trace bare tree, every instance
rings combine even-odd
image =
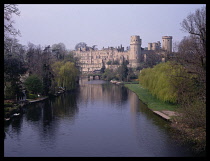
[[[200,83],[205,84],[206,82],[206,7],[202,7],[201,9],[196,9],[195,13],[189,14],[187,18],[182,21],[181,25],[184,31],[188,32],[191,35],[188,37],[186,37],[179,43],[178,48],[178,52],[176,55],[176,61],[184,66],[188,73],[196,74],[198,77]]]
[[[181,25],[184,31],[188,32],[190,34],[195,36],[202,45],[204,52],[206,52],[206,7],[202,7],[201,9],[197,9],[194,14],[189,14],[187,18],[182,21]]]
[[[172,62],[176,64],[182,65],[184,72],[180,72],[178,77],[181,78],[176,80],[177,85],[176,86],[178,90],[178,100],[181,106],[180,111],[183,116],[178,118],[178,122],[184,126],[180,126],[181,130],[184,131],[184,127],[192,128],[194,130],[190,133],[193,133],[193,135],[186,136],[191,139],[202,148],[205,148],[206,144],[206,137],[205,139],[206,131],[206,7],[204,7],[196,10],[195,13],[191,14],[181,23],[182,29],[190,34],[189,36],[184,38],[178,45],[178,52],[174,54],[172,58]],[[198,132],[196,134],[196,127]]]
[[[76,43],[75,50],[78,50],[79,48],[83,48],[87,46],[87,44],[83,42],[81,42],[77,44]]]
[[[65,55],[67,54],[67,50],[64,44],[63,43],[59,43],[57,44],[53,44],[52,47],[52,51],[55,55],[58,60],[60,59],[64,59]]]
[[[92,48],[94,50],[96,50],[96,46],[98,45],[93,45]]]
[[[162,58],[161,60],[162,56],[154,51],[153,52],[152,50],[148,52],[146,56],[146,59],[145,66],[150,67],[152,67],[156,65],[161,62]]]
[[[10,35],[15,35],[20,34],[20,31],[15,29],[13,25],[14,24],[14,20],[12,20],[12,15],[14,14],[19,16],[20,14],[20,12],[18,8],[17,9],[17,4],[4,4],[4,30],[5,34],[4,37],[6,37]]]

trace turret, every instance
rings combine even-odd
[[[162,39],[162,43],[163,41],[162,45],[162,49],[165,50],[170,53],[172,52],[172,36],[163,36]]]
[[[129,58],[132,62],[137,63],[141,62],[140,61],[141,51],[141,41],[140,36],[138,36],[134,35],[136,36],[131,36],[130,47],[130,54]]]

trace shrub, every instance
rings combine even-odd
[[[35,94],[29,94],[29,99],[35,99],[39,97]]]
[[[9,107],[13,106],[13,103],[4,103],[4,107]]]
[[[28,91],[30,91],[32,93],[41,93],[43,89],[42,81],[37,77],[39,76],[33,75],[30,76],[26,79],[24,83]]]

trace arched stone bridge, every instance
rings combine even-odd
[[[97,77],[100,81],[102,74],[100,73],[91,73],[93,74],[88,74],[88,79],[91,79],[91,77],[94,81]]]

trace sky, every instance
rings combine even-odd
[[[20,16],[12,16],[15,22],[14,27],[21,31],[21,37],[16,37],[22,45],[26,45],[30,42],[36,45],[46,46],[61,43],[65,44],[66,48],[72,50],[74,49],[76,44],[80,42],[84,42],[89,46],[98,45],[96,46],[99,50],[103,47],[117,47],[122,44],[125,48],[130,45],[130,37],[133,35],[139,35],[142,40],[142,48],[147,47],[149,43],[160,41],[162,44],[162,36],[173,36],[172,43],[181,41],[184,36],[188,36],[188,33],[182,31],[181,23],[190,13],[194,13],[196,9],[200,9],[202,7],[207,5],[204,4],[19,4],[18,7],[20,11]]]

